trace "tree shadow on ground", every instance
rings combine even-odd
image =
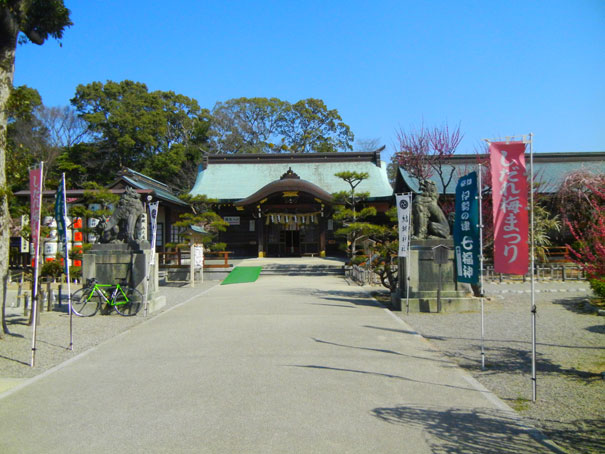
[[[318,303],[304,303],[310,305],[324,306],[331,307],[350,308],[355,308],[355,306],[354,305],[340,304],[319,303]]]
[[[368,328],[393,332],[400,332],[404,334],[408,334],[410,333],[422,335],[425,339],[439,341],[458,340],[462,340],[474,342],[480,342],[480,338],[475,337],[443,336],[424,333],[413,332],[407,330],[365,325]],[[605,347],[595,346],[569,345],[547,343],[541,342],[537,342],[536,345],[550,347],[575,349],[598,350],[605,350]],[[498,339],[486,337],[484,342],[506,343],[526,345],[531,345],[531,341],[511,339]]]
[[[30,366],[30,364],[26,362],[9,357],[8,356],[0,355],[0,359],[2,359],[15,362],[23,365]]]
[[[529,429],[515,416],[506,412],[484,408],[474,409],[463,409],[459,408],[407,406],[376,408],[372,410],[373,416],[385,422],[417,428],[422,430],[433,454],[463,453],[482,454],[505,453],[513,454],[524,453],[552,452],[554,446],[537,431]]]
[[[169,281],[171,282],[162,281],[159,285],[160,289],[162,287],[171,287],[175,288],[190,287],[190,285],[191,285],[189,281],[186,282],[182,281]]]
[[[587,331],[596,333],[601,334],[605,334],[605,324],[601,324],[599,325],[595,325],[588,327],[585,328]]]
[[[385,378],[404,381],[413,383],[417,383],[434,386],[454,389],[482,393],[485,391],[470,387],[451,385],[446,383],[428,382],[430,381],[419,380],[399,375],[389,374],[370,370],[352,369],[334,367],[312,364],[292,364],[286,366],[299,368],[333,372],[357,374],[376,377],[379,378]]]
[[[349,291],[333,290],[329,291],[321,290],[311,290],[308,288],[291,288],[288,292],[300,295],[308,295],[328,301],[352,304],[358,306],[362,306],[382,308],[382,305],[366,293],[353,290]]]
[[[531,374],[532,351],[506,346],[488,346],[486,350],[486,369],[482,370],[479,353],[480,349],[480,344],[469,345],[467,351],[451,351],[441,348],[445,356],[454,360],[463,368],[487,375],[501,373],[514,373]],[[588,384],[602,379],[601,374],[589,371],[580,370],[573,367],[564,367],[552,361],[544,353],[536,352],[536,372],[541,375],[557,375],[572,379],[581,380]]]
[[[453,365],[452,361],[443,359],[426,357],[406,354],[392,350],[371,348],[367,347],[356,346],[337,343],[314,338],[311,339],[318,343],[324,344],[337,347],[371,352],[388,354],[393,355],[424,360],[435,362],[443,363],[449,365]]]
[[[456,362],[461,367],[476,372],[481,372],[485,374],[492,374],[504,372],[531,373],[531,343],[524,341],[486,339],[486,353],[487,361],[485,370],[481,370],[480,349],[480,339],[426,335],[422,333],[423,337],[433,342],[445,356]],[[536,357],[537,372],[544,374],[555,374],[565,376],[569,378],[582,380],[588,383],[603,379],[600,373],[579,370],[575,368],[567,368],[551,361],[547,355],[538,351]],[[537,343],[537,345],[553,347],[570,348],[593,350],[604,350],[605,347],[581,346],[568,346]],[[450,340],[469,340],[468,345],[461,351],[459,346],[450,351],[446,343]],[[407,330],[393,329],[366,325],[367,328],[383,330],[408,334],[414,333]],[[498,344],[508,344],[512,345],[500,345]]]
[[[605,453],[605,420],[601,419],[580,419],[574,421],[566,422],[547,420],[538,421],[542,432],[560,446],[568,449],[572,452],[587,453]]]
[[[587,298],[586,296],[582,297],[573,297],[553,300],[552,304],[558,305],[563,307],[569,311],[579,314],[590,314],[594,312],[594,308],[586,306]]]

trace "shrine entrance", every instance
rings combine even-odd
[[[331,206],[332,196],[312,183],[300,179],[290,168],[280,179],[269,184],[250,196],[235,203],[236,208],[244,212],[248,211],[255,220],[258,251],[259,257],[299,257],[304,255],[325,256],[328,225],[328,220],[331,216],[332,212]]]
[[[291,231],[282,231],[280,240],[285,246],[285,256],[301,256],[300,247],[300,231],[293,230]]]
[[[319,224],[292,224],[288,225],[272,223],[266,226],[266,236],[263,242],[266,246],[266,256],[271,257],[294,257],[306,255],[320,255],[321,251],[321,236]]]

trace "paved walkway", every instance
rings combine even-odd
[[[435,352],[427,342],[362,291],[338,276],[261,276],[257,282],[214,287],[206,293],[136,327],[15,390],[0,400],[0,453],[180,453],[431,453],[435,452],[510,453],[550,452],[543,442],[536,441],[502,403],[461,370]]]

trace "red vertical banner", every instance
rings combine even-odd
[[[489,147],[491,164],[494,232],[494,272],[522,275],[528,272],[529,258],[528,215],[527,186],[525,156],[525,142],[492,142]]]
[[[42,196],[42,165],[39,168],[31,169],[29,173],[30,181],[30,216],[31,238],[34,250],[35,265],[37,266],[37,261],[39,252],[40,220]]]

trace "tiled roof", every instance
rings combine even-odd
[[[170,191],[170,188],[165,184],[144,175],[131,169],[125,169],[120,176],[126,183],[137,189],[152,190],[159,199],[171,202],[176,204],[185,206],[188,205]]]
[[[236,201],[246,198],[268,184],[280,179],[290,168],[302,179],[314,184],[330,194],[337,192],[350,190],[350,186],[333,174],[346,171],[368,172],[369,178],[361,182],[356,189],[357,192],[370,192],[370,199],[391,198],[393,191],[388,181],[385,164],[378,165],[360,154],[347,153],[325,153],[320,156],[307,155],[288,159],[290,155],[272,156],[243,157],[236,159],[225,158],[224,162],[216,157],[208,163],[207,167],[199,172],[196,183],[190,193],[192,195],[203,195],[223,201]]]
[[[535,181],[540,182],[539,191],[543,193],[552,193],[557,191],[566,176],[574,171],[583,169],[599,173],[605,173],[605,152],[578,152],[576,153],[534,153],[534,169]],[[447,187],[446,194],[454,194],[457,180],[460,177],[472,171],[477,169],[477,155],[456,155],[449,161],[453,169],[453,177],[451,182]],[[411,177],[406,170],[400,167],[399,169],[400,177],[412,192],[418,192],[418,183],[415,178]],[[436,183],[439,193],[443,193],[443,184],[435,174],[431,179]],[[526,168],[529,173],[529,155],[526,155]]]

